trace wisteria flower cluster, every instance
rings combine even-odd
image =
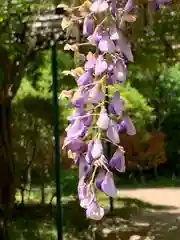
[[[80,17],[84,19],[83,26],[83,34],[91,44],[95,46],[96,50],[94,53],[89,52],[86,57],[84,66],[76,68],[72,72],[76,80],[78,88],[74,91],[67,92],[72,108],[74,109],[72,115],[68,117],[69,125],[66,130],[67,135],[65,139],[63,148],[67,150],[69,155],[79,167],[79,173],[78,194],[81,207],[86,209],[86,216],[91,219],[100,220],[104,215],[104,210],[98,203],[96,197],[96,191],[98,190],[103,192],[110,197],[115,197],[117,193],[113,178],[113,170],[121,172],[125,172],[125,163],[124,150],[120,143],[120,133],[126,133],[131,136],[137,133],[131,120],[125,110],[125,103],[116,89],[116,84],[123,84],[127,78],[127,67],[129,62],[133,62],[133,55],[131,50],[131,46],[124,34],[124,28],[128,22],[133,22],[137,19],[131,14],[134,8],[134,0],[129,0],[124,3],[117,0],[94,0],[92,1],[86,1],[79,7],[84,10]],[[108,141],[115,146],[116,150],[109,160],[104,153],[105,145]],[[162,3],[162,0],[153,0],[152,3],[158,5]],[[113,89],[113,93],[108,90]]]

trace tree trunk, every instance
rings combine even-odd
[[[3,101],[0,105],[0,214],[0,239],[3,240],[7,240],[9,239],[8,234],[8,224],[10,219],[10,215],[12,207],[12,205],[14,201],[14,171],[13,158],[12,147],[11,136],[10,125],[11,125],[10,121],[11,105],[10,101]]]
[[[45,185],[43,181],[41,184],[41,204],[44,205],[45,203]]]
[[[24,206],[24,194],[25,190],[24,186],[20,188],[21,194],[21,206]]]
[[[28,200],[30,200],[31,192],[31,166],[30,166],[27,171],[27,182],[28,196]]]
[[[43,161],[42,165],[41,174],[41,204],[43,204],[44,206],[45,200],[45,182],[44,184],[45,178],[45,165]]]
[[[156,180],[158,177],[158,166],[154,166],[154,176]]]

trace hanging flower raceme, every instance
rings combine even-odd
[[[96,198],[96,190],[103,191],[107,196],[114,197],[118,194],[113,179],[113,171],[125,172],[125,161],[124,150],[120,143],[120,133],[125,133],[129,135],[136,135],[136,130],[131,120],[125,111],[125,103],[116,88],[117,84],[122,84],[126,81],[127,75],[127,64],[133,61],[133,57],[130,44],[124,35],[119,22],[123,23],[123,21],[132,22],[133,17],[130,13],[135,8],[133,0],[128,0],[123,7],[118,8],[119,0],[94,0],[90,2],[87,0],[81,8],[80,14],[84,17],[83,29],[83,33],[89,42],[96,47],[95,53],[90,52],[87,54],[84,66],[75,69],[70,73],[75,77],[78,88],[74,92],[66,93],[71,105],[74,109],[73,113],[68,119],[70,123],[66,130],[67,136],[63,146],[74,158],[75,163],[79,165],[79,175],[78,194],[81,207],[86,208],[86,217],[96,220],[100,220],[104,215],[104,210],[99,205]],[[104,147],[108,141],[117,148],[112,156],[109,160],[104,154]],[[154,3],[160,4],[162,2],[155,0]],[[81,9],[85,9],[83,13]],[[70,48],[73,49],[77,49],[73,47]]]

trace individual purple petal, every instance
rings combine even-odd
[[[134,0],[128,0],[123,10],[124,10],[125,13],[128,13],[132,11],[134,7]]]
[[[106,11],[108,8],[108,4],[106,0],[95,0],[92,4],[90,8],[90,11],[96,13],[98,13]]]
[[[92,201],[90,205],[88,207],[86,211],[86,217],[90,219],[97,220],[101,220],[103,218],[104,214],[104,209],[98,205],[96,201]]]
[[[93,110],[88,110],[87,113],[82,119],[83,124],[87,127],[89,127],[91,124],[92,120],[92,116]]]
[[[113,178],[113,174],[111,172],[107,172],[105,177],[101,185],[102,191],[106,194],[111,197],[116,197],[117,193],[117,190],[115,186]]]
[[[131,135],[135,135],[136,133],[136,129],[131,119],[127,116],[125,117],[123,117],[123,119],[119,125],[118,124],[118,128],[119,132],[122,132],[126,131],[127,134],[133,136]]]
[[[88,37],[88,40],[92,45],[99,44],[99,43],[102,38],[102,37],[98,30],[95,30],[93,34]]]
[[[82,107],[85,103],[86,101],[86,94],[81,90],[83,89],[78,89],[74,94],[71,100],[72,105],[78,108]]]
[[[93,147],[94,141],[92,140],[91,139],[88,143],[88,149],[86,154],[85,159],[88,164],[91,164],[93,160],[92,153],[91,152]]]
[[[91,192],[91,191],[86,188],[86,192],[83,199],[80,200],[80,205],[81,207],[86,209],[90,206],[93,201],[95,197],[95,194]]]
[[[98,173],[95,179],[95,184],[96,188],[100,190],[101,192],[102,190],[101,185],[104,179],[106,174],[105,175],[105,171],[101,168]]]
[[[91,152],[93,159],[97,159],[100,158],[103,152],[103,149],[102,144],[100,139],[97,139],[96,141],[95,139]]]
[[[107,36],[103,36],[99,43],[98,47],[101,52],[108,53],[113,53],[115,50],[115,46],[112,40]]]
[[[91,76],[90,72],[86,72],[78,78],[77,83],[79,86],[87,85],[88,84],[92,82],[92,74]]]
[[[131,50],[131,46],[128,42],[126,38],[123,36],[122,32],[119,31],[118,33],[119,35],[119,39],[117,40],[115,46],[116,44],[116,51],[120,52],[126,56],[128,60],[128,61],[133,62],[134,60],[133,55]]]
[[[100,55],[97,59],[96,61],[95,68],[95,75],[98,76],[99,76],[105,72],[108,66],[106,61],[105,61],[104,57]]]
[[[113,1],[112,2],[110,5],[110,10],[112,17],[114,17],[115,19],[116,15],[116,3],[117,2]]]
[[[86,36],[92,35],[94,31],[94,23],[93,19],[89,16],[87,16],[84,21],[83,28],[83,34]]]
[[[78,139],[75,139],[66,137],[64,141],[64,143],[62,149],[65,149],[70,150],[75,153],[79,153],[82,152],[80,153],[87,151],[87,144],[84,142]]]
[[[107,112],[107,110],[103,107],[102,106],[99,117],[96,124],[97,124],[98,127],[105,130],[108,128],[109,122],[109,118]]]
[[[117,128],[119,133],[126,133],[126,125],[124,121],[121,121],[118,125],[117,123]]]
[[[86,176],[86,173],[88,169],[87,162],[85,160],[84,156],[80,156],[82,157],[79,157],[79,179],[81,179],[81,178]]]
[[[84,182],[84,178],[82,178],[79,180],[78,187],[78,194],[80,202],[80,205],[81,207],[86,209],[90,204],[91,206],[91,204],[95,198],[95,194],[93,190]]]
[[[78,108],[75,108],[72,115],[70,116],[68,116],[67,120],[71,122],[71,123],[76,120],[77,117],[85,115],[84,114],[84,107],[82,106]]]
[[[118,148],[109,162],[109,167],[111,170],[115,169],[120,172],[125,172],[125,162],[124,151],[123,151],[119,148]]]
[[[127,75],[127,70],[122,62],[123,61],[118,60],[116,63],[115,67],[114,68],[114,76],[116,80],[117,81],[121,83],[124,83],[125,79],[126,81]]]
[[[85,100],[83,96],[81,96],[75,100],[73,98],[72,104],[73,106],[78,108],[79,107],[83,106],[85,104]]]
[[[101,88],[101,86],[98,82],[89,92],[89,102],[94,103],[98,103],[104,99],[104,94]]]
[[[80,136],[78,137],[83,138],[84,138],[86,134],[87,130],[86,126],[84,125],[83,131],[82,132]]]
[[[80,119],[76,119],[72,125],[68,128],[67,135],[68,138],[76,138],[81,137],[81,136],[84,132],[86,129],[85,125],[83,123]]]
[[[109,113],[114,114],[112,115],[117,115],[115,110],[111,102],[108,106],[108,109]]]
[[[107,83],[110,85],[114,85],[115,84],[114,77],[112,74],[108,74]]]
[[[120,142],[118,131],[117,124],[112,120],[110,120],[110,121],[107,132],[107,136],[110,141],[115,144],[119,144]]]
[[[87,185],[84,181],[84,177],[83,176],[80,180],[79,178],[78,189],[78,196],[80,201],[84,199],[86,195],[87,189]]]
[[[108,65],[108,67],[107,71],[109,74],[113,74],[114,67],[114,63],[112,63]]]
[[[114,92],[111,103],[112,103],[112,105],[117,115],[122,116],[122,113],[124,109],[124,103],[122,99],[121,99],[119,94],[116,90],[116,92]]]
[[[85,63],[84,68],[86,71],[89,71],[94,69],[96,63],[96,59],[92,59],[90,60],[89,60]]]
[[[110,32],[110,39],[113,40],[118,40],[119,39],[119,35],[116,27],[114,26],[113,25],[110,29],[109,34]]]
[[[86,174],[86,175],[85,179],[88,180],[92,177],[93,171],[94,170],[93,165],[90,165],[89,163],[88,168]]]

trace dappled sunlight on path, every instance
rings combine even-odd
[[[176,189],[151,189],[123,190],[118,192],[120,197],[115,200],[115,211],[111,214],[107,213],[105,217],[99,222],[90,221],[85,218],[85,211],[79,207],[78,201],[72,200],[63,204],[63,211],[64,239],[67,240],[180,240],[180,190]],[[14,234],[13,240],[19,239],[26,240],[34,239],[35,240],[56,240],[56,234],[54,222],[54,207],[48,205],[44,206],[32,205],[25,205],[24,209],[19,210],[17,209],[14,214],[14,220],[12,228],[13,236]],[[100,197],[102,205],[107,207],[108,203],[107,198]]]

